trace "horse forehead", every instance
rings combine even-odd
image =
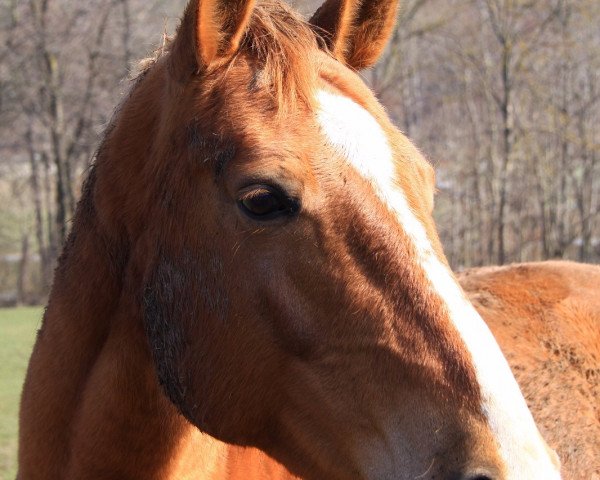
[[[396,147],[403,142],[408,142],[399,131],[394,128],[386,117],[382,107],[372,98],[357,99],[354,95],[349,96],[344,92],[338,92],[328,89],[320,89],[316,92],[317,104],[317,121],[320,132],[328,146],[351,168],[358,172],[360,176],[375,186],[377,190],[384,193],[382,200],[388,205],[390,199],[388,194],[395,190],[401,190],[412,208],[411,196],[406,184],[410,179],[410,169],[403,170],[407,178],[399,178],[398,171],[401,163],[420,161],[417,157],[406,158]]]
[[[391,159],[391,152],[389,140],[382,127],[373,114],[348,96],[322,89],[316,93],[318,104],[318,118],[319,124],[329,143],[344,153],[351,161],[360,155],[367,156],[374,159],[369,166],[365,165],[365,168],[373,168],[377,163],[381,166]]]

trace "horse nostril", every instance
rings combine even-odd
[[[493,480],[491,476],[478,474],[477,475],[466,477],[466,480]]]

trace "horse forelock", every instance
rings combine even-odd
[[[194,77],[205,76],[212,80],[211,85],[222,85],[231,76],[240,57],[244,57],[250,62],[255,73],[252,84],[256,87],[266,89],[272,97],[278,112],[286,112],[294,109],[298,104],[313,105],[314,99],[313,92],[318,69],[315,54],[319,48],[323,49],[324,43],[312,27],[296,12],[280,0],[258,0],[253,10],[249,24],[242,37],[239,48],[233,57],[199,74],[183,76],[185,82],[193,81]],[[181,55],[181,49],[176,49],[175,44],[179,41],[186,41],[182,24],[174,38],[164,36],[161,46],[150,56],[139,63],[136,78],[141,78],[164,57]],[[184,46],[189,50],[197,47],[191,44]]]

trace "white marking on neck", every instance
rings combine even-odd
[[[425,229],[411,209],[403,192],[394,182],[395,170],[392,151],[385,133],[374,117],[351,99],[322,90],[318,92],[317,97],[320,107],[318,114],[319,124],[331,147],[344,156],[357,171],[372,184],[377,194],[398,219],[405,232],[412,241],[417,255],[417,262],[423,270],[433,292],[445,303],[453,323],[467,347],[473,360],[483,400],[482,408],[497,442],[507,470],[508,480],[543,478],[548,479],[560,479],[560,475],[551,460],[518,385],[496,341],[485,323],[465,296],[449,269],[439,260],[433,249]]]

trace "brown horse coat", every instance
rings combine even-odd
[[[551,447],[555,449],[561,458],[563,479],[592,479],[600,473],[600,267],[566,262],[551,262],[471,269],[459,275],[460,283],[493,332],[512,368],[541,431]]]
[[[385,0],[327,0],[308,24],[277,0],[190,0],[175,40],[140,78],[110,126],[87,181],[71,233],[60,260],[48,306],[30,362],[20,412],[19,479],[77,479],[286,478],[288,470],[301,478],[392,480],[421,478],[484,480],[559,479],[558,459],[543,439],[496,341],[448,268],[432,219],[434,183],[431,166],[393,123],[354,70],[374,64],[392,32],[398,2]],[[596,267],[541,265],[477,272],[464,276],[464,286],[499,338],[544,432],[562,455],[567,479],[598,470],[591,452],[581,448],[597,440],[598,424],[582,415],[596,409],[598,303],[579,301],[586,281],[592,298],[598,275]],[[581,388],[577,417],[562,405],[560,380]]]

